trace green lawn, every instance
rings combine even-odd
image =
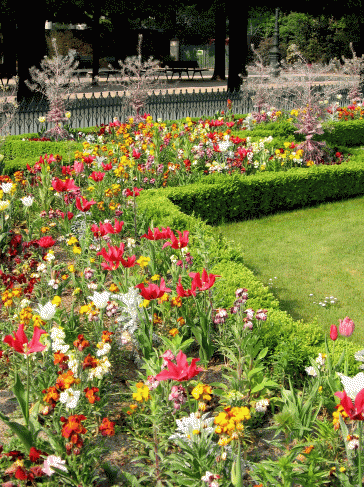
[[[356,323],[356,329],[352,339],[364,346],[364,196],[348,200],[325,204],[315,207],[274,215],[256,220],[224,224],[218,227],[229,240],[241,246],[246,264],[265,285],[273,282],[272,291],[281,303],[281,308],[290,313],[293,318],[310,322],[316,317],[326,331],[332,323],[339,324],[338,320],[348,316]],[[315,304],[331,296],[338,298],[337,303],[328,308]]]

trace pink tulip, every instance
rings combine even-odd
[[[340,324],[339,325],[339,333],[343,336],[349,337],[353,334],[355,326],[354,322],[348,317],[345,317],[344,320],[339,320]]]
[[[74,169],[77,174],[79,174],[83,172],[84,170],[84,166],[82,162],[74,162]]]

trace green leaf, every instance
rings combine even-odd
[[[17,399],[24,419],[27,421],[29,417],[29,412],[27,403],[26,398],[26,392],[24,387],[21,381],[20,380],[18,373],[16,373],[16,376],[14,385],[12,389],[13,392]]]
[[[28,452],[32,446],[34,446],[33,442],[34,443],[32,435],[30,431],[24,426],[18,423],[10,421],[9,418],[2,413],[0,411],[0,418],[19,438]]]
[[[263,383],[261,383],[257,385],[251,390],[251,394],[254,394],[260,391],[265,388],[265,384]]]

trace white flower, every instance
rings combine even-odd
[[[63,341],[66,335],[62,328],[54,326],[50,331],[50,336],[53,341],[56,340]]]
[[[22,299],[20,303],[20,307],[23,309],[28,306],[29,306],[30,302],[31,301],[25,298],[23,299]]]
[[[338,94],[340,95],[337,95],[337,98],[340,99],[342,98],[342,95]]]
[[[178,258],[174,255],[173,254],[170,258],[170,259],[172,263],[176,263],[178,260]]]
[[[316,359],[316,361],[319,366],[323,366],[325,363],[325,359],[320,352],[318,356]]]
[[[39,304],[38,305],[38,310],[36,310],[40,316],[42,320],[46,321],[52,319],[54,316],[56,312],[57,306],[53,304],[49,301],[43,306]]]
[[[47,119],[43,116],[41,117],[39,117],[38,120],[40,123],[44,123],[46,120]]]
[[[78,377],[77,375],[79,364],[74,353],[72,351],[69,355],[69,359],[67,364],[69,369],[71,370],[76,378]]]
[[[44,258],[47,262],[50,262],[55,259],[55,257],[53,253],[52,252],[48,252]]]
[[[135,239],[131,238],[127,238],[127,246],[130,248],[134,248],[135,246]]]
[[[11,182],[7,183],[2,183],[1,188],[4,194],[6,194],[10,193],[13,187],[13,183]]]
[[[364,373],[362,371],[352,378],[351,378],[342,374],[343,373],[337,373],[344,387],[344,389],[347,395],[353,400],[355,400],[356,395],[363,389],[364,389]]]
[[[33,206],[32,205],[34,201],[34,197],[30,196],[24,196],[26,197],[21,198],[21,200],[24,206],[27,207]]]
[[[267,399],[263,399],[259,401],[258,400],[255,406],[255,408],[257,412],[266,412],[269,404],[269,400]]]
[[[52,350],[55,352],[60,352],[66,354],[70,347],[63,342],[65,341],[58,340],[54,340],[56,341],[52,341]]]
[[[52,466],[66,472],[68,472],[67,468],[64,465],[66,460],[62,460],[59,456],[51,455],[44,460],[42,471],[47,475],[50,476],[56,472],[51,468]]]
[[[316,377],[317,375],[317,373],[314,367],[312,366],[308,366],[310,367],[306,367],[305,370],[309,376]]]
[[[97,344],[97,348],[99,349],[96,354],[96,356],[100,357],[104,355],[108,354],[111,349],[111,344],[102,342]]]
[[[70,388],[60,393],[60,402],[66,405],[66,407],[70,409],[74,409],[77,405],[80,395],[81,391],[75,391],[71,388]]]
[[[37,268],[37,272],[41,272],[46,271],[46,264],[42,263],[38,265]]]
[[[206,413],[199,418],[197,413],[190,413],[189,417],[183,417],[182,419],[176,420],[177,428],[174,434],[169,437],[169,439],[179,439],[190,444],[192,443],[193,439],[202,436],[208,436],[213,433],[215,429],[212,425],[214,421],[214,417],[208,417],[210,413]],[[201,435],[195,435],[192,431],[199,431]]]
[[[106,307],[110,297],[110,292],[105,291],[102,293],[94,292],[94,296],[88,296],[89,299],[91,299],[97,308],[102,309]]]
[[[9,207],[10,203],[10,201],[8,200],[1,200],[0,203],[0,211],[4,211],[5,210]]]
[[[352,440],[348,441],[347,446],[348,449],[351,450],[358,449],[359,447],[359,438],[353,438]]]

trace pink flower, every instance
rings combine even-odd
[[[64,466],[65,462],[65,460],[63,460],[59,457],[54,455],[50,455],[45,459],[42,470],[46,475],[51,476],[51,475],[56,472],[50,467],[54,467],[66,472],[68,471],[66,467]]]
[[[334,324],[332,324],[330,328],[330,336],[331,340],[335,341],[337,339],[338,335],[338,330],[336,325]]]
[[[355,396],[355,402],[354,404],[348,395],[347,397],[346,391],[341,392],[337,392],[333,394],[341,399],[340,404],[352,420],[364,420],[364,388]]]
[[[95,182],[99,182],[102,181],[106,173],[102,172],[99,172],[93,171],[91,175],[89,177],[93,179]]]
[[[168,361],[166,360],[174,361],[176,358],[170,349],[168,349],[162,356],[162,357],[164,360],[162,365],[162,369],[163,369],[167,368],[168,364]]]
[[[171,292],[171,289],[166,287],[164,278],[161,278],[160,286],[157,285],[152,283],[146,288],[144,284],[145,283],[141,283],[135,286],[135,287],[140,289],[140,292],[143,298],[147,300],[159,299],[160,298],[167,292]]]
[[[173,401],[173,405],[175,410],[179,410],[181,406],[181,405],[185,403],[187,399],[187,396],[185,388],[180,384],[178,386],[174,385],[175,386],[172,386],[171,392],[168,398],[171,401]]]
[[[47,347],[42,345],[39,340],[40,336],[46,332],[37,327],[34,327],[33,337],[29,343],[24,331],[24,325],[25,324],[21,323],[18,328],[17,333],[14,332],[14,338],[10,335],[5,336],[3,342],[7,344],[19,353],[28,355],[35,352],[42,351]]]
[[[193,285],[194,282],[201,292],[202,291],[208,290],[210,288],[214,285],[216,276],[217,277],[222,277],[219,275],[210,274],[208,275],[205,269],[203,269],[202,275],[200,278],[200,273],[189,273],[189,276],[193,279],[192,283]]]
[[[196,367],[196,363],[201,359],[197,358],[192,359],[190,366],[188,364],[186,356],[181,350],[176,357],[177,365],[171,361],[167,359],[168,363],[168,370],[163,370],[158,374],[154,377],[158,380],[165,380],[169,379],[176,380],[180,382],[183,381],[188,380],[196,376],[199,372],[203,371],[203,368]]]
[[[339,333],[343,336],[349,337],[353,334],[355,326],[354,322],[348,317],[345,317],[344,320],[339,320]]]
[[[78,174],[82,173],[84,170],[84,164],[81,162],[76,162],[75,160],[74,165],[74,171]]]

